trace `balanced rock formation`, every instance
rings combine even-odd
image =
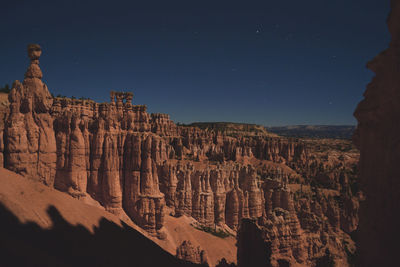
[[[132,93],[112,93],[112,103],[98,104],[92,101],[52,98],[45,84],[41,81],[42,73],[38,65],[42,49],[37,45],[28,45],[28,52],[31,62],[22,84],[16,80],[9,95],[10,113],[6,121],[4,132],[5,167],[20,174],[43,182],[48,185],[69,193],[74,197],[99,201],[109,212],[124,216],[125,212],[141,226],[150,232],[155,233],[162,227],[163,221],[164,196],[159,190],[158,184],[157,167],[166,157],[165,150],[159,139],[151,133],[150,118],[144,106],[131,106]]]
[[[347,250],[353,252],[354,243],[348,234],[357,229],[358,219],[358,203],[363,194],[354,187],[356,181],[355,168],[358,158],[357,151],[335,148],[348,145],[345,141],[321,144],[314,140],[310,144],[303,140],[273,136],[258,127],[256,133],[239,130],[249,128],[236,126],[234,131],[224,131],[217,128],[202,128],[174,124],[167,114],[148,114],[146,105],[132,105],[133,93],[111,91],[110,102],[104,103],[66,98],[52,98],[47,88],[41,80],[42,76],[38,63],[41,50],[38,45],[30,45],[28,51],[31,61],[23,83],[16,81],[9,96],[9,110],[6,114],[4,128],[0,128],[0,150],[4,155],[4,167],[29,178],[37,180],[93,205],[101,205],[108,211],[122,217],[127,216],[148,232],[165,239],[168,232],[163,230],[165,210],[177,217],[184,215],[192,217],[206,229],[227,229],[230,234],[240,230],[241,221],[247,218],[256,224],[262,236],[263,243],[269,244],[271,264],[275,265],[282,261],[292,264],[313,265],[328,249],[338,264],[347,265]],[[322,145],[330,148],[325,152],[319,149]]]
[[[4,133],[5,166],[11,170],[25,176],[39,180],[48,185],[52,186],[54,182],[56,169],[56,143],[53,128],[53,118],[50,113],[53,100],[46,86],[42,81],[42,73],[39,66],[39,58],[41,54],[41,48],[37,45],[28,45],[28,55],[31,61],[30,65],[25,74],[25,78],[23,82],[15,81],[13,87],[9,95],[10,109],[10,113],[6,121]]]

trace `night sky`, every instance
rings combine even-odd
[[[373,74],[365,68],[366,62],[388,46],[389,40],[386,21],[389,10],[389,0],[333,0],[197,1],[193,0],[179,1],[81,1],[0,1],[0,28],[1,44],[0,85],[22,79],[29,62],[26,53],[27,43],[37,43],[42,46],[43,52],[40,62],[45,81],[53,94],[80,97],[89,97],[100,102],[109,101],[109,90],[132,91],[134,95],[134,104],[147,104],[149,112],[169,113],[175,122],[214,121],[226,121],[256,123],[270,126],[304,124],[356,124],[352,114]]]

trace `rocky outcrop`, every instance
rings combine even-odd
[[[235,161],[245,157],[254,157],[261,160],[267,160],[281,163],[302,161],[303,163],[307,158],[307,153],[306,148],[303,143],[290,139],[275,138],[258,136],[251,137],[238,135],[234,137],[223,135],[219,132],[211,131],[206,131],[191,127],[179,127],[178,132],[183,139],[181,144],[190,150],[193,159],[200,158],[206,155],[209,159],[217,161],[230,160]],[[180,149],[176,145],[175,150]]]
[[[177,126],[173,123],[168,114],[156,113],[152,113],[151,116],[151,131],[161,136],[176,136],[178,135],[177,130]]]
[[[388,48],[366,64],[376,75],[368,85],[364,94],[364,98],[358,105],[354,115],[358,121],[356,132],[353,138],[355,143],[360,150],[360,161],[359,166],[360,182],[366,198],[360,205],[360,224],[358,238],[360,266],[386,266],[395,265],[398,261],[397,249],[400,236],[398,229],[400,220],[396,213],[400,199],[400,170],[398,162],[400,158],[400,149],[398,140],[399,126],[397,122],[400,115],[400,96],[399,92],[400,84],[399,52],[400,36],[400,0],[391,0],[391,11],[387,23],[392,38]]]
[[[233,188],[229,191],[227,192],[226,197],[226,206],[225,213],[226,223],[231,229],[236,230],[238,229],[239,224],[241,220],[244,216],[243,212],[244,210],[244,195],[242,190],[240,189],[239,184],[239,180],[238,173],[233,173],[234,184]]]
[[[38,65],[41,52],[39,45],[30,45],[27,52],[32,61],[25,75],[24,83],[16,81],[9,96],[10,106],[10,113],[6,121],[4,142],[6,159],[4,164],[7,168],[30,178],[39,180],[62,191],[67,192],[73,196],[91,201],[96,200],[109,211],[122,216],[126,213],[142,227],[152,233],[156,233],[163,225],[164,196],[159,189],[158,170],[160,163],[166,159],[165,143],[151,132],[150,117],[146,112],[146,106],[131,106],[132,94],[111,92],[112,103],[98,104],[92,101],[68,99],[52,98],[45,84],[41,81],[42,73]]]
[[[191,216],[196,219],[201,223],[207,225],[214,225],[214,195],[210,185],[210,176],[209,172],[205,171],[206,172],[195,172],[192,176],[192,211]]]
[[[53,100],[46,86],[41,80],[43,75],[39,66],[39,58],[41,54],[41,48],[37,45],[28,45],[28,55],[31,61],[29,66],[25,74],[25,78],[23,82],[15,81],[13,85],[13,90],[9,93],[10,112],[5,124],[4,135],[5,167],[17,173],[30,178],[39,180],[46,184],[52,186],[54,182],[56,167],[56,147],[55,136],[53,130],[53,119],[49,112],[52,106]]]
[[[32,60],[23,83],[16,81],[9,96],[10,105],[4,128],[3,148],[0,144],[0,152],[4,150],[5,166],[9,169],[54,187],[88,203],[101,205],[108,211],[121,216],[129,216],[133,221],[153,235],[165,237],[163,229],[165,209],[175,216],[187,215],[195,219],[205,229],[228,229],[230,234],[239,230],[241,219],[252,219],[260,231],[263,243],[269,244],[270,262],[275,265],[282,261],[294,264],[312,264],[329,249],[330,253],[340,261],[348,258],[340,241],[357,228],[358,218],[357,213],[360,194],[354,187],[354,165],[358,158],[337,150],[331,155],[319,151],[305,142],[293,139],[273,137],[264,133],[222,132],[217,129],[205,129],[175,125],[166,114],[148,114],[146,106],[132,105],[133,93],[111,91],[111,101],[107,103],[97,103],[91,100],[52,98],[47,88],[41,81],[42,76],[38,63],[40,48],[34,45],[29,47],[29,54]]]
[[[282,262],[293,265],[312,265],[325,256],[327,250],[329,250],[334,262],[340,266],[348,266],[347,253],[354,253],[354,248],[351,244],[350,237],[341,230],[341,210],[335,199],[317,190],[312,196],[303,195],[299,198],[298,193],[293,194],[284,179],[268,179],[263,182],[262,188],[264,193],[264,210],[263,215],[252,219],[251,228],[257,230],[263,241],[259,241],[261,247],[246,245],[246,238],[241,234],[241,231],[247,231],[249,220],[244,219],[241,226],[246,230],[239,228],[237,237],[238,241],[238,264],[240,255],[254,252],[246,250],[263,250],[264,264],[270,264],[270,266],[281,266]]]
[[[0,93],[0,167],[3,167],[4,165],[4,136],[3,138],[4,132],[4,126],[5,120],[8,116],[9,110],[9,106],[8,95],[5,93]]]
[[[196,248],[192,245],[190,241],[186,240],[184,241],[183,241],[181,245],[177,247],[176,253],[176,257],[179,259],[195,263],[202,264],[208,266],[208,261],[207,257],[206,252],[199,247],[196,247]]]

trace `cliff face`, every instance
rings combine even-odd
[[[150,116],[147,114],[145,106],[131,106],[131,94],[113,93],[116,99],[112,98],[111,103],[82,103],[65,99],[56,99],[51,113],[55,118],[54,129],[57,145],[57,171],[55,179],[55,187],[72,195],[80,197],[91,197],[101,203],[107,210],[116,214],[126,214],[142,227],[150,232],[155,233],[163,226],[163,220],[164,194],[160,193],[158,174],[161,164],[168,158],[164,140],[151,132]]]
[[[100,203],[110,212],[124,216],[125,212],[141,226],[153,234],[163,226],[164,195],[159,191],[158,166],[167,158],[164,141],[151,132],[150,116],[146,112],[146,106],[131,106],[132,94],[112,93],[112,102],[107,104],[52,98],[45,84],[41,81],[42,73],[39,67],[40,47],[36,45],[29,45],[28,50],[31,63],[25,75],[24,83],[16,81],[9,96],[10,112],[5,124],[4,135],[5,167],[27,177],[41,181],[46,184],[68,193],[75,197],[93,201],[92,198]]]
[[[400,56],[399,52],[400,42],[400,0],[391,0],[391,12],[388,19],[388,26],[392,39],[388,48],[373,59],[366,66],[377,74],[368,85],[364,94],[364,98],[359,104],[354,114],[358,121],[358,125],[354,137],[354,141],[360,149],[360,182],[366,195],[366,199],[362,204],[360,208],[359,248],[360,258],[360,266],[389,266],[398,261],[397,253],[398,241],[400,237],[398,229],[400,220],[396,213],[397,207],[400,200],[400,170],[398,163],[400,159],[399,135],[400,127],[397,122],[400,117],[400,69],[399,62]]]
[[[269,135],[241,132],[239,128],[227,134],[220,131],[175,125],[166,114],[148,114],[145,106],[132,105],[133,94],[129,93],[111,92],[111,102],[99,104],[93,101],[51,97],[46,85],[41,81],[42,76],[39,66],[40,46],[29,46],[29,55],[32,61],[23,83],[16,81],[9,96],[10,108],[4,124],[4,166],[26,177],[37,180],[89,203],[100,204],[108,211],[121,216],[128,216],[136,223],[150,233],[163,239],[164,207],[168,205],[168,211],[175,216],[185,215],[193,217],[203,226],[221,229],[228,227],[234,231],[238,231],[242,218],[249,218],[256,223],[264,243],[269,244],[271,264],[276,265],[282,260],[295,264],[312,264],[329,249],[337,262],[346,267],[347,262],[344,241],[352,243],[348,234],[357,228],[359,195],[351,189],[353,179],[349,173],[358,158],[337,150],[332,155],[316,152],[315,148],[300,140],[275,137]],[[199,263],[201,252],[184,243],[176,253],[185,260],[187,253]]]
[[[0,93],[0,166],[4,166],[4,136],[3,138],[4,132],[4,127],[5,119],[8,115],[9,111],[9,106],[8,95],[4,93]]]
[[[53,123],[53,117],[49,114],[53,100],[45,84],[41,81],[42,73],[39,67],[39,59],[41,52],[40,47],[36,45],[30,45],[28,48],[28,55],[32,62],[26,71],[23,83],[16,81],[12,87],[16,89],[9,94],[10,110],[10,114],[6,121],[4,135],[5,164],[9,169],[25,176],[35,177],[46,184],[52,186],[54,182],[56,167],[56,146],[55,137],[52,125]]]

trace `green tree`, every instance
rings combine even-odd
[[[10,84],[5,84],[4,86],[0,88],[0,92],[4,93],[8,93],[6,94],[10,93],[11,89],[9,85]]]

